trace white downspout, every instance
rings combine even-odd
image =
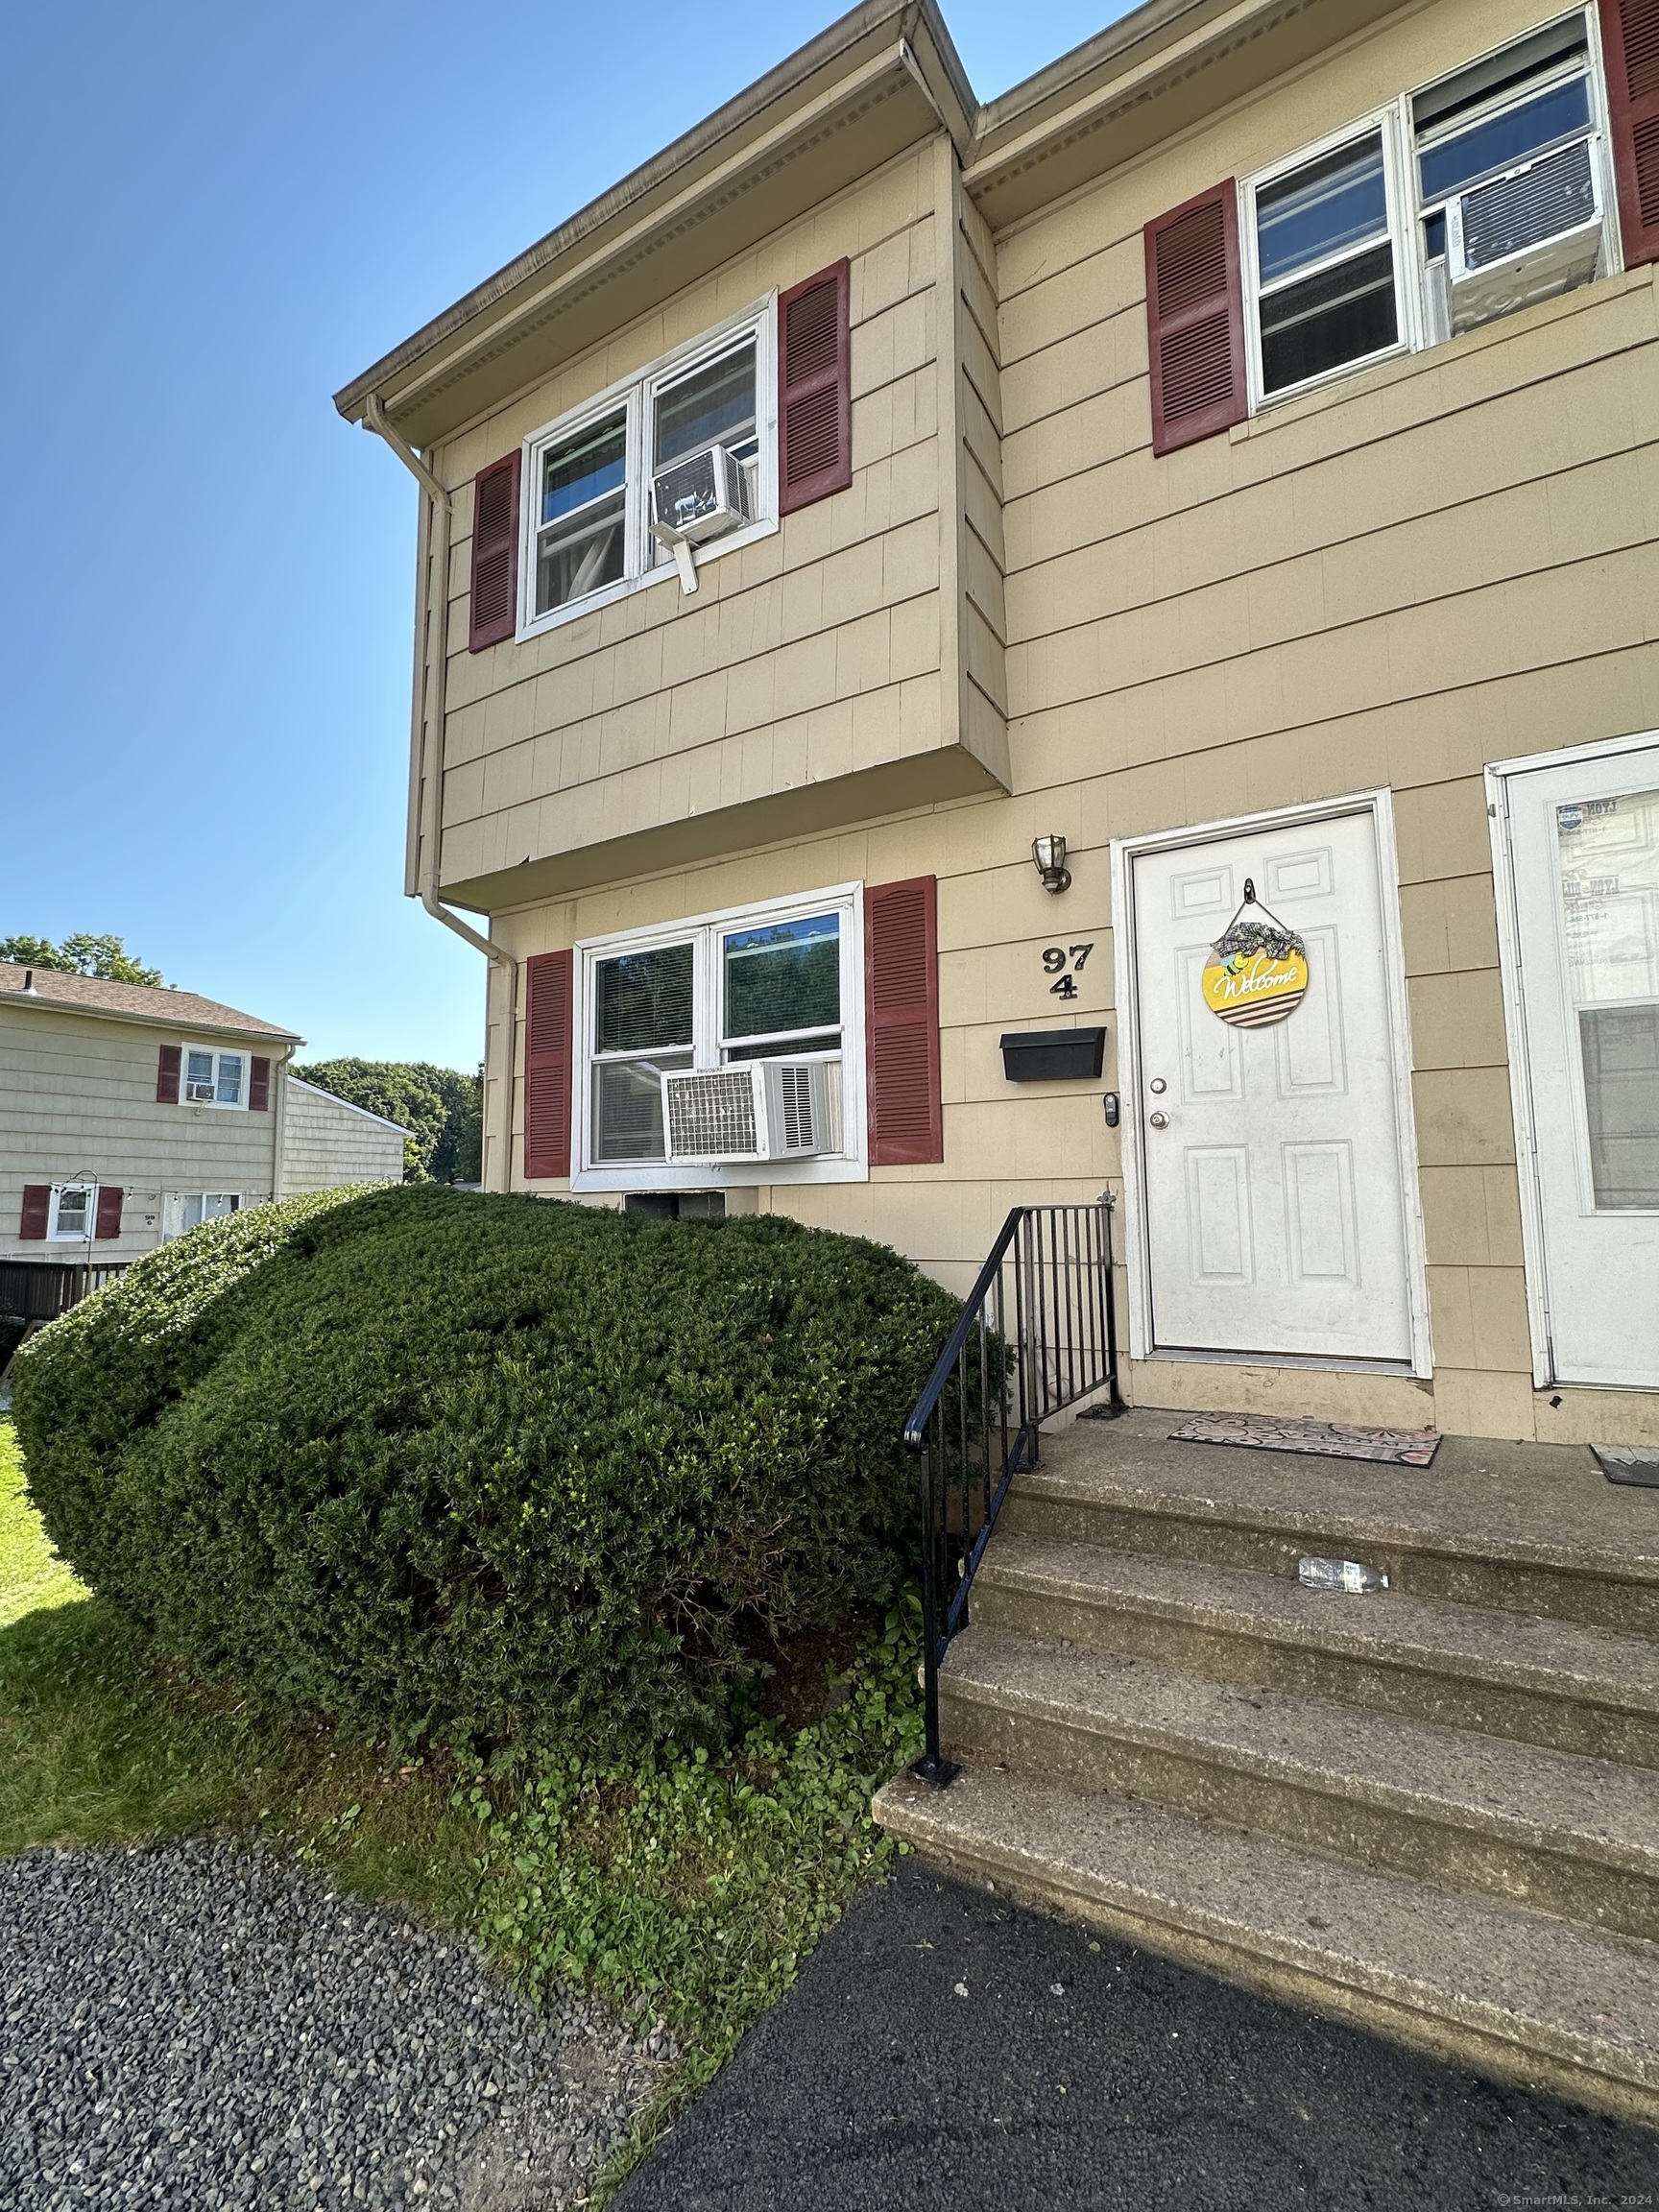
[[[498,1095],[505,1100],[504,1166],[499,1188],[510,1187],[512,1076],[515,1042],[517,963],[513,955],[441,903],[438,883],[445,737],[447,646],[447,583],[452,505],[449,493],[422,459],[388,421],[379,395],[371,392],[365,401],[364,427],[381,438],[420,483],[431,505],[426,536],[429,555],[419,570],[416,613],[417,661],[413,707],[413,739],[422,780],[416,891],[426,912],[478,950],[508,978],[507,1008],[501,1028],[505,1046],[505,1071],[497,1070]],[[436,577],[439,595],[434,646],[430,658],[430,679],[422,693],[421,678],[431,614],[428,577]]]

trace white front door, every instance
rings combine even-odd
[[[1405,1363],[1412,1355],[1407,1238],[1389,978],[1376,819],[1370,808],[1132,856],[1141,1130],[1154,1346]],[[1284,1021],[1254,1027],[1230,1026],[1208,1008],[1200,984],[1212,945],[1239,907],[1249,878],[1261,902],[1307,942],[1308,995]]]
[[[1659,1387],[1659,748],[1658,744],[1575,763],[1504,775],[1519,966],[1526,1114],[1530,1125],[1543,1266],[1533,1300],[1543,1308],[1551,1381]]]

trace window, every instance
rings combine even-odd
[[[1422,348],[1586,280],[1614,264],[1610,190],[1604,189],[1600,90],[1594,72],[1587,18],[1580,12],[1462,68],[1327,143],[1249,181],[1241,189],[1241,220],[1253,403],[1258,405],[1401,349]]]
[[[223,1217],[238,1211],[240,1206],[240,1194],[216,1192],[186,1195],[183,1199],[183,1227],[189,1230],[204,1221]]]
[[[224,1051],[209,1047],[186,1046],[184,1053],[182,1102],[192,1105],[241,1108],[246,1105],[248,1056],[240,1051]]]
[[[1266,399],[1392,350],[1401,343],[1400,258],[1393,230],[1389,130],[1381,122],[1358,136],[1248,188],[1249,232],[1254,251],[1257,390]]]
[[[48,1238],[87,1242],[94,1232],[97,1200],[97,1186],[93,1184],[66,1184],[53,1187],[51,1218]]]
[[[737,466],[749,523],[699,547],[700,559],[776,526],[774,439],[764,434],[775,417],[773,311],[769,303],[668,359],[530,440],[527,460],[530,550],[521,628],[528,632],[675,570],[672,553],[650,533],[650,486],[653,475],[722,445]]]
[[[579,948],[582,980],[575,1022],[583,1055],[586,1124],[576,1167],[601,1179],[588,1188],[617,1188],[644,1176],[648,1189],[685,1186],[688,1166],[666,1161],[661,1079],[665,1072],[778,1059],[823,1061],[830,1069],[836,1162],[843,1173],[854,1149],[839,1150],[846,1132],[859,1144],[864,1118],[848,1110],[855,1060],[861,1084],[862,1024],[861,935],[856,886],[806,900],[700,919],[674,928]],[[823,1156],[798,1165],[770,1164],[757,1181],[824,1170]],[[714,1169],[708,1181],[729,1181],[731,1172]]]

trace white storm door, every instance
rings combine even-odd
[[[1154,1347],[1405,1363],[1412,1355],[1409,1278],[1391,1011],[1375,815],[1368,810],[1133,856],[1141,1124]],[[1249,1029],[1228,1025],[1207,1007],[1200,981],[1212,942],[1234,917],[1249,878],[1262,903],[1306,940],[1310,981],[1305,998],[1284,1021]]]
[[[1575,764],[1505,776],[1527,1089],[1542,1244],[1543,1301],[1553,1380],[1604,1385],[1659,1386],[1659,750],[1658,745]]]

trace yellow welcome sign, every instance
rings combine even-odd
[[[1309,987],[1310,974],[1306,954],[1298,949],[1278,956],[1264,950],[1222,951],[1219,947],[1212,947],[1212,959],[1202,973],[1201,984],[1206,1003],[1223,1022],[1241,1026],[1262,1025],[1284,1020],[1301,1001]]]

